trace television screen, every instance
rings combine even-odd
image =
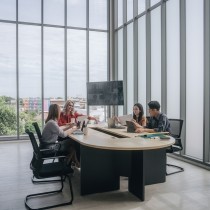
[[[90,105],[124,105],[123,86],[123,81],[108,81],[104,82],[88,82],[87,85],[87,104]]]

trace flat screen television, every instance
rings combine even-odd
[[[124,105],[123,85],[123,81],[107,81],[103,82],[88,82],[87,85],[87,104],[90,105],[98,106],[99,105]]]

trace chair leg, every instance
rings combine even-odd
[[[60,180],[61,182],[61,188],[58,190],[45,192],[33,194],[27,195],[25,199],[25,205],[27,209],[32,210],[39,210],[52,208],[61,206],[68,205],[72,204],[73,200],[73,190],[70,176],[66,175],[68,177],[70,189],[71,197],[70,201],[54,205],[37,208],[34,208],[30,207],[30,206],[27,202],[30,198],[35,197],[40,197],[42,195],[46,195],[50,194],[61,193],[63,189],[63,180],[62,175]]]
[[[44,180],[39,181],[35,179],[34,174],[31,179],[32,183],[35,184],[41,184],[54,182],[58,182],[59,181],[60,183],[61,179],[57,179],[47,180],[42,179]],[[62,176],[62,180],[65,181],[66,177],[65,175],[63,178]]]
[[[166,172],[167,177],[169,175],[171,175],[177,173],[179,173],[184,171],[184,167],[183,169],[182,167],[171,164],[165,164],[168,166],[177,168],[180,169],[174,172],[168,173]]]

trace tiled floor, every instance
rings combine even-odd
[[[65,210],[69,209],[76,210],[82,209],[89,210],[156,210],[210,210],[210,171],[176,160],[172,158],[168,158],[168,162],[177,164],[184,167],[185,171],[181,173],[173,175],[167,177],[167,181],[165,183],[147,186],[145,190],[145,201],[141,202],[127,191],[127,179],[123,177],[121,179],[121,187],[119,191],[82,196],[79,195],[79,171],[75,171],[75,175],[72,179],[74,191],[74,200],[73,205],[69,206],[54,208],[60,210]],[[46,184],[36,185],[32,184],[30,179],[32,174],[29,168],[29,164],[32,156],[31,142],[26,141],[18,143],[16,142],[10,143],[0,143],[0,210],[25,210],[24,201],[25,195],[43,190],[56,188],[59,184]],[[55,197],[41,202],[56,202],[60,197]],[[63,195],[68,196],[69,189],[67,183]],[[40,199],[33,202],[36,206],[40,203]]]

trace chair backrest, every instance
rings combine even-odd
[[[171,136],[173,136],[175,138],[180,138],[183,124],[183,120],[181,119],[169,119],[170,124],[171,128]]]
[[[40,145],[41,143],[42,145],[42,136],[39,126],[37,122],[33,122],[32,124],[34,127],[38,137]]]
[[[33,133],[27,129],[26,130],[25,132],[29,135],[29,136],[33,149],[33,156],[30,166],[31,170],[32,169],[35,176],[38,175],[39,172],[42,166],[43,162],[43,160],[41,156],[40,150],[36,141],[35,137]]]

